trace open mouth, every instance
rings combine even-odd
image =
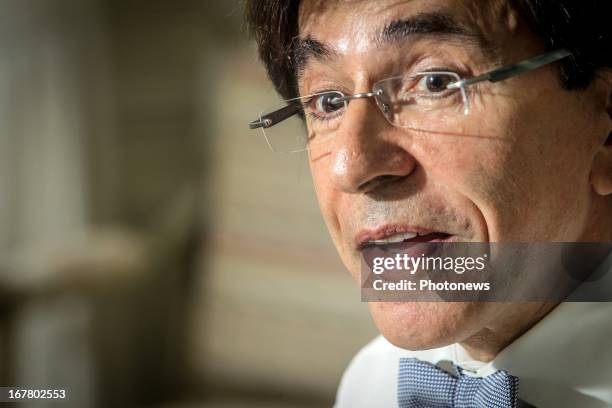
[[[391,230],[383,230],[373,234],[362,234],[361,238],[358,241],[358,248],[361,250],[368,247],[402,243],[414,243],[437,242],[444,242],[448,241],[452,238],[451,234],[443,232],[434,232],[428,231],[416,232],[412,231],[404,232],[399,232]]]

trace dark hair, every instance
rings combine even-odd
[[[526,22],[532,31],[540,37],[548,50],[564,48],[572,53],[572,57],[566,59],[560,63],[560,76],[565,89],[580,89],[588,86],[599,69],[612,68],[612,56],[610,28],[610,0],[508,0],[512,6]],[[293,54],[294,45],[298,35],[298,13],[300,0],[246,0],[246,16],[248,25],[258,44],[260,58],[264,62],[268,75],[278,92],[285,98],[297,97],[296,69]]]

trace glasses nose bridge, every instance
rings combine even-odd
[[[376,99],[376,97],[380,95],[380,91],[375,91],[377,92],[368,92],[358,93],[351,95],[344,96],[340,98],[337,98],[336,101],[341,102],[350,102],[351,100],[360,99],[367,99],[372,98]]]
[[[338,102],[343,102],[347,104],[352,100],[363,99],[373,99],[379,109],[384,116],[389,108],[385,102],[380,98],[383,93],[383,90],[375,90],[368,92],[358,93],[351,95],[344,96],[335,100]]]

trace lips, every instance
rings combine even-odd
[[[375,230],[364,230],[357,234],[355,238],[356,245],[358,250],[362,250],[366,247],[392,244],[404,242],[412,242],[416,243],[423,242],[443,242],[452,240],[452,235],[446,232],[432,230],[426,228],[402,225],[386,225]]]

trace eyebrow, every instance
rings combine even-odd
[[[389,44],[397,44],[405,41],[412,37],[421,35],[447,37],[451,38],[455,37],[471,43],[478,43],[486,49],[490,48],[482,35],[478,30],[462,24],[447,14],[440,12],[420,13],[404,19],[398,19],[389,23],[374,35],[373,39],[380,47]],[[333,48],[309,36],[303,39],[296,39],[293,48],[293,55],[295,70],[298,80],[302,75],[305,68],[312,59],[319,60],[329,60],[338,55]]]
[[[421,13],[408,18],[395,20],[386,25],[375,37],[379,45],[383,45],[387,43],[395,43],[407,40],[409,37],[417,35],[428,35],[458,37],[475,41],[480,41],[482,37],[478,31],[464,25],[459,22],[447,14],[439,12],[435,13]]]
[[[332,48],[321,42],[309,36],[305,38],[297,40],[293,48],[293,57],[296,70],[297,78],[300,78],[308,62],[313,59],[322,60],[330,59],[337,55],[337,54]]]

